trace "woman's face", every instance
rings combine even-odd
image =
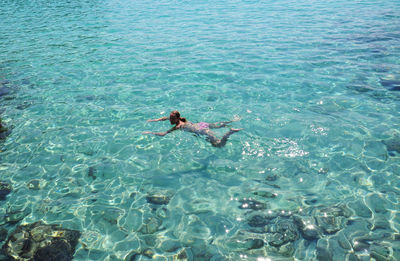
[[[178,117],[174,114],[170,114],[169,120],[171,124],[171,125],[179,123],[179,121]]]

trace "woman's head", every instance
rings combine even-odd
[[[180,115],[179,111],[175,110],[170,113],[170,115],[169,119],[171,124],[178,124],[180,120],[181,121],[186,122],[186,119],[185,118],[181,118]]]

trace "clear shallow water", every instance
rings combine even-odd
[[[74,260],[128,260],[131,253],[151,249],[157,256],[171,259],[183,248],[195,260],[261,260],[268,258],[279,261],[294,258],[299,260],[365,258],[377,253],[391,260],[399,259],[400,246],[398,242],[400,225],[399,202],[399,154],[381,141],[400,141],[400,92],[395,90],[400,83],[400,5],[398,1],[280,1],[267,2],[245,1],[213,1],[206,3],[166,1],[71,1],[66,3],[42,1],[0,1],[0,80],[9,93],[1,97],[2,120],[12,128],[12,133],[1,145],[0,161],[1,179],[11,182],[13,191],[2,204],[3,226],[12,231],[15,225],[6,224],[6,216],[15,213],[22,224],[41,220],[81,231],[82,235]],[[192,122],[229,120],[238,114],[242,120],[231,125],[245,130],[231,136],[225,148],[216,149],[201,138],[182,132],[175,132],[164,137],[142,135],[143,131],[163,131],[170,128],[167,122],[147,123],[146,119],[164,116],[175,109]],[[309,220],[321,230],[310,241],[298,227],[296,237],[277,247],[271,245],[275,223],[294,223],[294,216]],[[152,205],[145,198],[154,192],[167,194],[171,199],[167,205]],[[264,217],[270,211],[281,215],[256,226],[249,221],[253,215]],[[38,180],[41,189],[36,190],[28,185],[33,180]],[[154,229],[148,229],[149,219],[157,223]],[[331,211],[336,207],[346,214]],[[327,215],[332,222],[320,219]]]

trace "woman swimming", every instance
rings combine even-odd
[[[142,134],[152,134],[160,136],[164,136],[172,131],[180,129],[200,135],[205,135],[207,140],[215,147],[223,147],[226,143],[230,135],[243,129],[236,129],[232,128],[219,140],[215,135],[210,129],[217,128],[221,128],[227,126],[229,123],[240,120],[239,119],[235,119],[231,121],[212,123],[201,122],[199,123],[193,123],[188,121],[184,118],[180,117],[180,112],[176,111],[171,112],[169,117],[164,117],[157,119],[152,119],[147,121],[149,122],[170,120],[171,125],[176,125],[165,132],[145,132]]]

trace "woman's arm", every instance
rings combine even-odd
[[[148,122],[163,121],[170,119],[168,118],[170,117],[165,117],[167,116],[156,119],[150,119],[146,121]]]
[[[177,129],[178,128],[174,127],[169,130],[165,132],[143,132],[143,134],[151,134],[159,136],[164,136],[169,133]]]

